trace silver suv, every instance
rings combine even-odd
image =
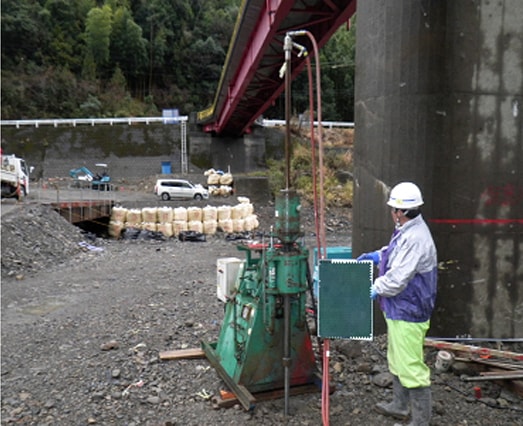
[[[189,198],[197,200],[208,199],[209,195],[207,190],[201,184],[194,184],[186,180],[172,179],[158,179],[155,184],[154,193],[158,196],[160,196],[162,200],[166,201],[172,198]]]

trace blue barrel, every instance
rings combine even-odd
[[[162,174],[170,174],[172,173],[171,168],[171,162],[169,161],[165,161],[161,163],[161,166]]]

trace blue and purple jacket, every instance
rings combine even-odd
[[[420,214],[394,231],[388,246],[381,248],[380,255],[379,276],[375,281],[373,286],[378,294],[378,298],[381,308],[388,319],[412,322],[424,322],[430,319],[434,307],[437,291],[437,254],[435,245],[429,229]]]

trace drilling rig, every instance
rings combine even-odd
[[[299,218],[300,202],[294,190],[283,190],[276,201],[274,232],[267,244],[252,244],[237,247],[246,253],[246,259],[239,271],[235,294],[227,302],[222,326],[217,344],[203,344],[206,356],[246,409],[252,409],[254,400],[251,393],[277,389],[287,389],[291,386],[312,383],[316,376],[315,358],[306,319],[306,302],[308,287],[307,272],[309,251],[297,241],[301,235]]]
[[[238,247],[246,253],[246,259],[238,274],[235,294],[226,304],[224,319],[217,344],[202,344],[205,354],[222,378],[236,395],[245,409],[253,409],[254,399],[251,392],[285,389],[285,411],[287,415],[289,390],[291,386],[306,384],[314,382],[316,370],[315,358],[306,319],[306,303],[308,286],[308,250],[298,241],[301,236],[300,215],[301,204],[296,192],[291,188],[290,169],[291,144],[290,139],[290,113],[291,51],[293,47],[291,37],[286,35],[284,48],[285,54],[284,70],[286,87],[286,138],[285,142],[286,186],[275,200],[275,223],[266,244],[254,244]]]
[[[275,220],[267,242],[241,245],[237,248],[245,252],[246,258],[239,269],[233,293],[226,303],[225,314],[218,340],[214,343],[201,342],[207,358],[246,410],[254,409],[255,399],[252,393],[283,389],[285,398],[285,415],[288,415],[288,401],[291,387],[314,383],[322,386],[322,414],[324,405],[328,413],[328,339],[323,342],[323,380],[319,379],[313,348],[308,328],[306,314],[307,291],[311,289],[309,283],[308,263],[309,251],[300,240],[302,236],[300,221],[301,203],[295,191],[291,186],[290,171],[291,144],[290,139],[290,80],[291,52],[294,47],[302,54],[307,50],[291,40],[293,36],[311,34],[306,31],[287,32],[284,43],[285,61],[280,74],[285,74],[286,84],[286,139],[285,144],[286,176],[286,186],[275,199]],[[323,260],[326,252],[324,237],[318,239],[319,268],[318,331],[320,337],[368,339],[372,332],[372,303],[369,297],[369,290],[372,277],[370,262]],[[319,224],[323,227],[323,207],[321,202]],[[322,168],[320,144],[320,177]],[[321,235],[320,228],[317,224],[317,234]],[[315,213],[318,212],[315,196]]]

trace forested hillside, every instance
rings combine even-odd
[[[165,108],[178,108],[183,115],[204,109],[212,104],[241,1],[240,0],[2,0],[1,21],[1,50],[2,68],[1,107],[2,119],[141,116],[157,116]],[[328,120],[353,120],[354,31],[341,28],[322,51],[323,117]],[[308,106],[306,76],[302,75],[293,85],[293,107],[296,113],[304,112]],[[266,116],[283,118],[283,107],[278,102]]]

